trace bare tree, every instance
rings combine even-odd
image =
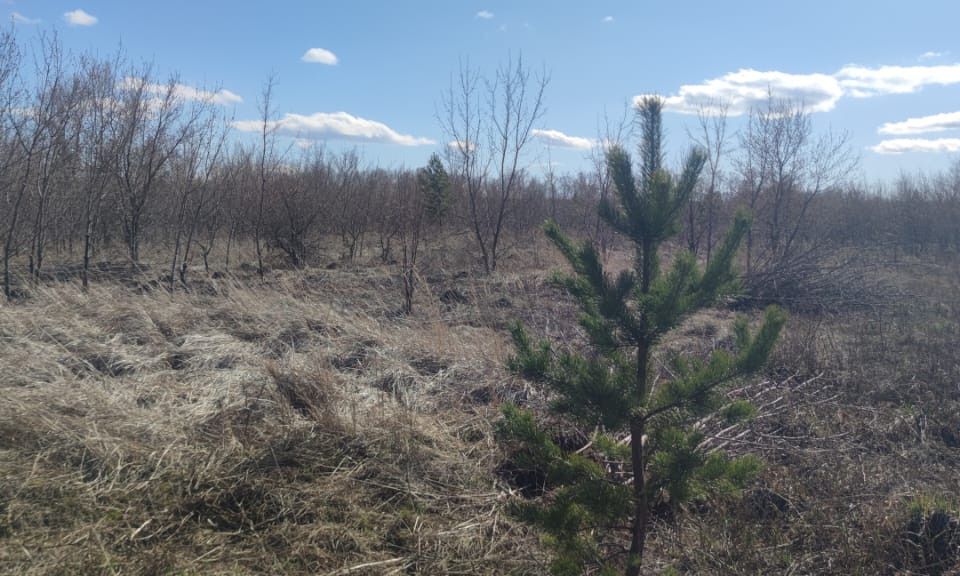
[[[452,173],[456,175],[456,182],[463,187],[468,205],[468,218],[472,232],[481,251],[483,263],[487,269],[489,260],[482,225],[480,201],[492,159],[489,155],[481,155],[480,142],[484,126],[480,89],[481,83],[479,71],[473,69],[468,62],[461,62],[456,78],[451,78],[449,89],[443,100],[443,112],[437,116],[444,131],[450,140],[447,151]]]
[[[558,196],[559,192],[558,187],[557,177],[555,173],[550,146],[546,146],[547,157],[545,174],[547,190],[549,197],[549,216],[552,221],[558,221]]]
[[[746,196],[746,202],[751,214],[755,214],[771,173],[770,167],[772,154],[770,149],[772,145],[770,141],[772,129],[767,128],[774,118],[762,110],[751,110],[746,129],[740,133],[739,140],[740,154],[736,161],[740,179],[741,192]],[[754,229],[752,225],[747,231],[746,244],[746,275],[750,276],[753,270],[754,250]]]
[[[195,107],[187,107],[177,77],[170,77],[165,84],[154,84],[151,68],[147,65],[136,74],[132,73],[122,80],[116,113],[118,117],[114,124],[116,144],[115,173],[117,184],[115,189],[122,219],[121,223],[130,261],[134,265],[138,265],[145,217],[152,213],[149,209],[155,198],[162,172],[185,138],[191,134],[193,125],[200,120],[200,110]]]
[[[116,156],[113,147],[115,143],[110,137],[116,117],[113,106],[120,60],[119,52],[113,61],[102,61],[88,56],[81,58],[80,64],[84,90],[78,115],[81,126],[79,133],[79,155],[78,186],[80,197],[82,217],[83,252],[82,267],[82,285],[85,290],[89,287],[89,271],[93,248],[94,236],[100,216],[100,209],[113,173]]]
[[[850,151],[848,134],[828,132],[816,138],[813,133],[810,115],[801,105],[787,100],[777,100],[771,94],[765,107],[753,110],[747,129],[741,136],[741,159],[739,164],[741,176],[749,191],[749,205],[757,217],[758,223],[764,227],[767,257],[774,259],[787,259],[791,255],[811,204],[824,190],[842,183],[857,166],[858,158]]]
[[[4,248],[4,286],[7,297],[11,297],[10,261],[17,247],[18,227],[28,195],[33,195],[35,206],[30,252],[30,271],[32,275],[35,265],[34,256],[38,255],[42,258],[46,217],[53,173],[58,167],[60,155],[65,152],[63,133],[68,116],[63,109],[65,76],[61,48],[55,38],[41,37],[41,52],[35,62],[33,89],[14,90],[9,103],[20,102],[21,106],[4,107],[10,119],[13,139],[11,172],[16,175],[12,192],[6,196],[9,213]],[[4,67],[13,56],[5,52],[2,57]],[[12,36],[4,41],[15,42]],[[15,66],[9,74],[18,72]]]
[[[452,168],[466,189],[471,228],[478,246],[485,272],[489,273],[497,269],[505,223],[514,197],[522,181],[524,153],[531,140],[533,130],[545,112],[544,93],[549,81],[545,73],[534,77],[520,56],[500,66],[492,79],[485,79],[467,63],[461,63],[456,85],[453,81],[445,97],[440,122],[449,138]]]
[[[38,104],[34,107],[37,150],[34,155],[36,162],[33,181],[30,188],[34,201],[33,221],[29,259],[29,269],[31,276],[38,279],[43,262],[51,211],[63,209],[65,202],[57,196],[66,192],[65,180],[70,177],[75,166],[70,165],[77,147],[76,138],[79,133],[77,109],[80,102],[80,78],[68,74],[62,48],[56,36],[44,37],[40,40],[39,53],[35,54],[35,72],[38,77],[47,77],[51,79],[42,86],[49,92],[43,95],[37,94],[33,100]]]
[[[722,101],[699,108],[697,115],[698,123],[696,133],[690,134],[691,139],[706,152],[706,172],[704,182],[703,207],[706,259],[708,263],[712,256],[718,222],[720,203],[719,188],[722,176],[722,162],[727,146],[727,122],[729,105]],[[692,237],[694,210],[688,210],[688,222]]]
[[[229,223],[224,253],[224,269],[229,271],[231,249],[249,215],[250,205],[249,198],[255,197],[256,193],[252,191],[257,179],[253,151],[243,146],[237,146],[231,160],[226,169],[233,176],[226,181],[232,183],[236,191],[229,199],[225,197],[224,211]]]
[[[23,95],[18,85],[18,73],[21,60],[21,54],[12,31],[8,30],[0,33],[0,110],[2,126],[2,155],[0,155],[0,185],[3,193],[1,197],[3,210],[0,221],[3,226],[3,281],[4,295],[9,300],[12,296],[10,262],[16,247],[18,224],[26,188],[26,176],[19,178],[16,172],[23,168],[23,157],[24,142],[22,136],[24,118],[18,111]],[[28,158],[32,145],[27,145]]]
[[[322,215],[328,207],[333,178],[331,165],[323,148],[313,147],[303,153],[297,170],[278,175],[274,195],[270,196],[275,205],[270,226],[272,243],[286,254],[294,268],[301,268],[307,264],[309,242],[316,229]]]
[[[818,136],[813,133],[810,115],[802,106],[787,100],[778,100],[771,95],[764,107],[752,110],[747,128],[740,136],[741,152],[736,164],[741,179],[741,191],[754,216],[754,222],[747,235],[747,285],[754,297],[779,301],[789,293],[791,299],[804,298],[812,281],[824,280],[822,265],[828,247],[813,232],[809,220],[811,206],[826,191],[840,187],[855,169],[859,159],[850,149],[848,135],[828,132]]]
[[[385,264],[393,261],[393,242],[401,231],[402,223],[402,207],[400,203],[399,186],[397,182],[400,172],[392,174],[377,168],[368,180],[373,198],[370,208],[374,213],[375,224],[380,250],[380,261]]]
[[[196,243],[201,255],[205,273],[210,274],[210,255],[214,247],[224,221],[224,214],[227,195],[236,187],[236,177],[238,173],[230,171],[226,165],[219,165],[209,186],[208,200],[202,208],[198,206],[195,219],[199,226]]]
[[[347,259],[352,262],[356,257],[362,256],[365,237],[372,217],[369,203],[371,198],[370,175],[361,171],[359,154],[353,149],[340,155],[335,162],[336,176],[336,196],[338,220],[337,225],[342,244],[347,251]]]
[[[277,163],[276,154],[276,134],[277,124],[274,120],[275,113],[274,109],[273,94],[276,83],[276,77],[271,75],[264,85],[259,104],[261,125],[260,140],[260,147],[257,164],[258,187],[257,192],[257,207],[255,216],[254,235],[258,275],[263,281],[264,273],[262,243],[262,238],[265,202],[269,180],[273,175]]]
[[[197,122],[183,128],[190,131],[181,140],[181,146],[172,159],[173,189],[175,200],[175,235],[169,282],[170,291],[174,291],[178,275],[182,285],[187,285],[186,277],[190,259],[190,251],[201,216],[209,199],[213,183],[226,140],[228,124],[215,113],[211,96],[192,104],[196,109]]]
[[[420,245],[426,217],[426,200],[431,184],[429,175],[425,169],[419,169],[415,176],[407,172],[398,172],[395,177],[398,223],[398,237],[401,247],[401,273],[404,299],[403,310],[406,315],[413,311],[413,301],[418,273],[417,266]]]
[[[590,160],[593,167],[593,174],[598,194],[595,205],[590,208],[593,219],[592,241],[605,260],[614,236],[596,208],[610,200],[613,189],[613,181],[607,158],[607,152],[616,146],[623,147],[624,143],[631,137],[633,128],[633,113],[629,104],[624,104],[621,115],[614,119],[605,112],[599,122],[597,131],[598,139],[597,144],[591,149]]]

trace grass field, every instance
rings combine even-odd
[[[538,537],[506,512],[523,487],[511,485],[492,432],[500,403],[511,401],[543,409],[542,393],[503,369],[510,352],[506,323],[520,318],[536,333],[577,345],[579,333],[573,304],[547,282],[552,264],[537,260],[488,277],[449,273],[424,276],[413,316],[399,315],[400,285],[394,269],[380,266],[271,272],[263,284],[252,273],[206,278],[198,272],[190,292],[135,288],[130,279],[97,281],[86,294],[72,281],[27,287],[28,298],[0,308],[0,573],[16,574],[540,574],[546,569]],[[957,559],[960,452],[960,262],[951,256],[887,266],[884,280],[894,296],[888,304],[830,316],[793,315],[765,376],[739,383],[731,394],[753,400],[760,412],[750,423],[732,427],[704,421],[710,447],[760,455],[766,467],[756,485],[741,496],[705,500],[675,518],[665,511],[656,521],[647,570],[698,574],[947,574]],[[720,309],[693,317],[662,347],[703,353],[727,343],[732,310]],[[557,430],[573,439],[590,431]]]

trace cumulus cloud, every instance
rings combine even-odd
[[[333,66],[338,64],[338,57],[333,52],[323,48],[309,48],[300,59],[304,62],[311,63],[316,63]]]
[[[19,12],[15,11],[11,13],[11,19],[14,23],[21,24],[25,24],[32,25],[39,24],[42,20],[27,17]]]
[[[603,23],[611,23],[615,20],[613,16],[605,16],[602,20]]]
[[[491,12],[486,10],[482,10],[478,12],[477,12],[475,16],[477,18],[490,20],[488,19],[493,19],[495,15]]]
[[[937,85],[946,86],[960,83],[960,64],[934,66],[884,66],[877,68],[869,68],[858,66],[846,66],[839,71],[836,76],[847,93],[854,97],[863,98],[887,94],[902,94],[913,93],[928,85]]]
[[[730,116],[742,115],[749,112],[751,108],[766,103],[769,96],[803,102],[809,111],[830,111],[843,95],[843,90],[836,78],[826,74],[792,74],[776,71],[759,71],[751,69],[743,69],[699,84],[683,85],[675,95],[664,97],[665,109],[684,114],[696,114],[704,108],[708,113],[716,108],[718,102],[726,103]],[[645,96],[641,95],[634,98],[635,105]]]
[[[960,138],[926,139],[905,139],[896,139],[884,140],[869,149],[879,154],[900,154],[908,152],[960,152]]]
[[[760,71],[752,69],[743,69],[696,84],[682,85],[675,94],[664,97],[666,109],[683,114],[695,114],[703,108],[709,113],[716,111],[715,103],[722,102],[728,105],[728,113],[732,116],[747,114],[752,107],[765,105],[769,94],[778,99],[786,99],[802,103],[811,112],[831,111],[841,99],[846,97],[865,98],[891,94],[909,94],[931,85],[943,86],[960,84],[960,64],[934,66],[884,66],[873,68],[852,65],[844,67],[834,74],[813,73],[797,74],[775,71]],[[634,98],[635,104],[645,96],[641,95]]]
[[[80,26],[85,27],[94,25],[98,22],[98,18],[88,13],[81,9],[77,9],[72,11],[69,11],[63,14],[65,21],[71,26]]]
[[[889,122],[882,125],[877,131],[882,134],[899,135],[911,135],[940,132],[960,129],[960,111],[956,112],[944,113],[921,117],[912,118],[899,122]]]
[[[532,135],[548,145],[553,146],[585,150],[591,149],[595,143],[593,140],[581,137],[571,136],[557,130],[533,129]]]
[[[404,146],[415,146],[436,144],[433,140],[399,133],[383,123],[354,116],[345,112],[317,113],[309,115],[286,113],[282,119],[269,123],[269,128],[280,134],[301,139],[336,139],[365,142],[394,144]],[[258,120],[243,120],[232,123],[234,127],[240,131],[259,132],[262,128],[262,122]]]

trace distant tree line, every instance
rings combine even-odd
[[[218,92],[184,86],[176,75],[160,78],[152,65],[133,63],[121,53],[108,57],[66,54],[55,35],[43,36],[28,51],[9,30],[0,35],[0,244],[3,292],[11,298],[16,283],[43,278],[52,251],[58,263],[68,262],[85,287],[95,263],[122,257],[128,266],[162,265],[171,290],[188,283],[190,271],[224,269],[238,265],[239,245],[254,246],[258,273],[264,273],[264,256],[296,268],[319,264],[321,244],[335,240],[344,261],[372,258],[397,265],[412,284],[422,243],[455,239],[485,273],[495,271],[505,255],[539,237],[540,225],[551,217],[570,235],[592,241],[604,256],[617,240],[597,214],[597,206],[612,194],[605,149],[623,143],[623,126],[602,136],[593,154],[593,169],[562,175],[534,173],[533,131],[545,112],[546,74],[533,74],[520,58],[509,61],[488,78],[467,64],[455,75],[437,116],[449,140],[423,168],[390,170],[366,164],[356,151],[332,152],[319,145],[300,146],[278,135],[271,79],[259,98],[261,130],[256,138],[236,138]],[[891,186],[865,186],[850,182],[856,162],[843,135],[816,135],[803,107],[770,98],[767,106],[754,110],[740,134],[729,132],[723,105],[704,110],[693,136],[705,155],[705,169],[684,209],[679,245],[708,262],[738,207],[753,213],[753,224],[744,239],[745,269],[759,288],[777,275],[801,274],[830,249],[882,246],[913,254],[960,249],[960,162],[943,175],[904,176]]]

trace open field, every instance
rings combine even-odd
[[[30,286],[28,299],[0,309],[0,572],[12,574],[390,574],[538,574],[545,570],[536,534],[509,517],[507,503],[524,488],[513,484],[491,431],[501,403],[509,400],[542,409],[542,394],[503,369],[511,351],[505,326],[518,317],[535,332],[577,343],[574,305],[546,281],[553,263],[488,277],[449,273],[426,277],[413,316],[397,314],[400,284],[389,266],[271,272],[262,285],[254,274],[197,280],[190,292],[142,291],[120,282],[100,281],[85,294],[73,283]],[[956,561],[955,548],[911,543],[907,534],[912,511],[939,507],[953,515],[960,482],[960,412],[958,408],[960,309],[955,293],[960,267],[953,256],[937,261],[912,261],[887,269],[887,284],[905,295],[889,306],[830,317],[793,316],[765,376],[740,383],[731,394],[753,399],[760,413],[748,424],[732,427],[706,421],[711,445],[759,455],[766,464],[759,481],[741,497],[705,500],[680,517],[658,517],[651,544],[651,574],[671,566],[680,573],[775,573],[816,574],[941,573],[923,565]],[[723,327],[734,312],[722,309],[694,316],[664,347],[704,353],[728,340]],[[588,431],[557,430],[574,449]]]
[[[951,107],[960,86],[960,48],[947,1],[871,7],[855,2],[734,8],[725,4],[538,3],[272,3],[270,9],[216,0],[144,10],[136,3],[104,0],[85,7],[8,1],[0,43],[0,575],[380,574],[553,576],[754,575],[960,575],[960,112]]]

